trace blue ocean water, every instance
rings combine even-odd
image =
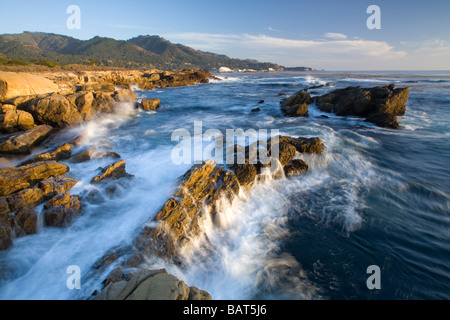
[[[183,268],[149,257],[148,267],[163,267],[187,283],[208,291],[214,299],[450,299],[450,170],[450,72],[327,72],[305,73],[283,72],[274,73],[219,74],[220,80],[194,86],[147,91],[134,89],[139,98],[161,98],[161,108],[153,112],[136,111],[126,104],[117,115],[103,117],[61,133],[61,138],[83,134],[85,146],[98,146],[107,142],[127,163],[127,171],[136,176],[117,196],[96,204],[86,204],[83,216],[66,230],[43,228],[39,234],[16,239],[13,248],[0,254],[0,299],[88,299],[94,290],[100,289],[104,275],[95,274],[91,266],[110,248],[131,243],[138,230],[155,215],[176,187],[178,179],[192,164],[173,164],[170,153],[177,142],[170,140],[174,130],[185,129],[194,134],[194,121],[202,121],[203,130],[254,129],[278,130],[283,135],[321,138],[328,149],[324,155],[297,155],[308,163],[310,170],[304,175],[287,179],[258,182],[250,191],[243,191],[231,205],[223,203],[216,221],[203,221],[204,236],[194,240],[189,247],[183,248]],[[280,112],[279,101],[301,89],[317,85],[327,85],[310,91],[314,96],[349,86],[371,87],[390,83],[411,88],[405,116],[399,118],[400,130],[379,128],[356,117],[341,117],[321,112],[312,104],[308,118],[287,118]],[[96,187],[89,184],[98,167],[107,164],[107,160],[96,159],[84,164],[70,164],[71,174],[81,180],[70,193],[82,194]],[[83,277],[81,291],[71,291],[66,286],[68,265],[80,265]],[[367,268],[372,265],[379,266],[381,288],[372,290],[367,287]],[[250,112],[259,106],[260,112]]]

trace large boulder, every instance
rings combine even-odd
[[[367,122],[371,122],[381,127],[395,128],[399,127],[396,117],[404,114],[406,109],[406,105],[409,95],[410,87],[394,89],[394,84],[386,86],[369,88],[354,87],[350,87],[343,89],[338,89],[315,99],[316,106],[322,111],[327,112],[333,112],[338,115],[343,116],[352,115],[365,117]]]
[[[8,72],[0,71],[0,101],[4,101],[8,99],[20,96],[26,96],[36,94],[41,94],[55,92],[59,92],[60,88],[56,84],[49,80],[41,76],[33,74],[28,73]]]
[[[30,112],[38,123],[51,125],[54,127],[65,127],[78,124],[83,121],[83,118],[75,106],[70,103],[66,96],[56,95],[51,95],[49,96],[36,98],[29,103],[26,108],[26,111]]]
[[[33,128],[29,130],[8,136],[0,142],[0,153],[9,154],[29,154],[32,148],[36,146],[46,138],[47,138],[53,128],[48,125],[41,125]]]

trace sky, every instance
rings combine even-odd
[[[206,1],[202,0],[140,0],[117,1],[53,0],[0,0],[0,34],[28,31],[47,32],[66,35],[85,40],[96,36],[109,37],[119,40],[126,40],[141,35],[159,35],[172,42],[186,45],[195,49],[227,55],[232,58],[255,59],[264,62],[271,62],[290,67],[305,66],[328,70],[450,70],[450,0],[407,1],[403,0],[346,0],[342,1],[322,0],[229,0],[225,1],[213,0]],[[69,29],[66,24],[71,15],[66,9],[71,5],[77,5],[80,9],[80,29]],[[370,5],[377,5],[380,9],[380,29],[369,29],[366,24],[374,12],[366,13]]]

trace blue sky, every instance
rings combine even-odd
[[[0,18],[0,33],[20,33],[24,31],[38,31],[69,35],[79,39],[89,39],[97,35],[124,40],[143,34],[160,35],[173,42],[180,43],[202,50],[225,54],[235,58],[248,58],[278,63],[287,66],[307,66],[330,70],[450,70],[450,0],[413,1],[397,0],[393,1],[377,0],[318,1],[288,0],[236,0],[220,1],[215,0],[167,1],[133,1],[86,1],[82,0],[60,1],[2,0]],[[69,16],[66,12],[68,5],[78,5],[81,10],[81,30],[69,30],[66,26],[66,21]],[[381,30],[369,30],[365,24],[370,15],[366,13],[367,7],[374,4],[381,8]]]

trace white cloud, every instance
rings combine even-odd
[[[277,63],[286,66],[307,66],[332,70],[379,69],[388,69],[397,66],[397,62],[407,56],[407,52],[396,50],[386,42],[357,39],[349,39],[344,35],[336,36],[332,39],[312,40],[302,40],[288,39],[264,35],[240,34],[183,33],[163,35],[169,40],[176,41],[200,50],[225,54],[231,57],[244,59],[248,58]]]
[[[347,39],[347,36],[345,34],[339,33],[325,33],[325,35],[323,35],[327,38],[334,39]]]

